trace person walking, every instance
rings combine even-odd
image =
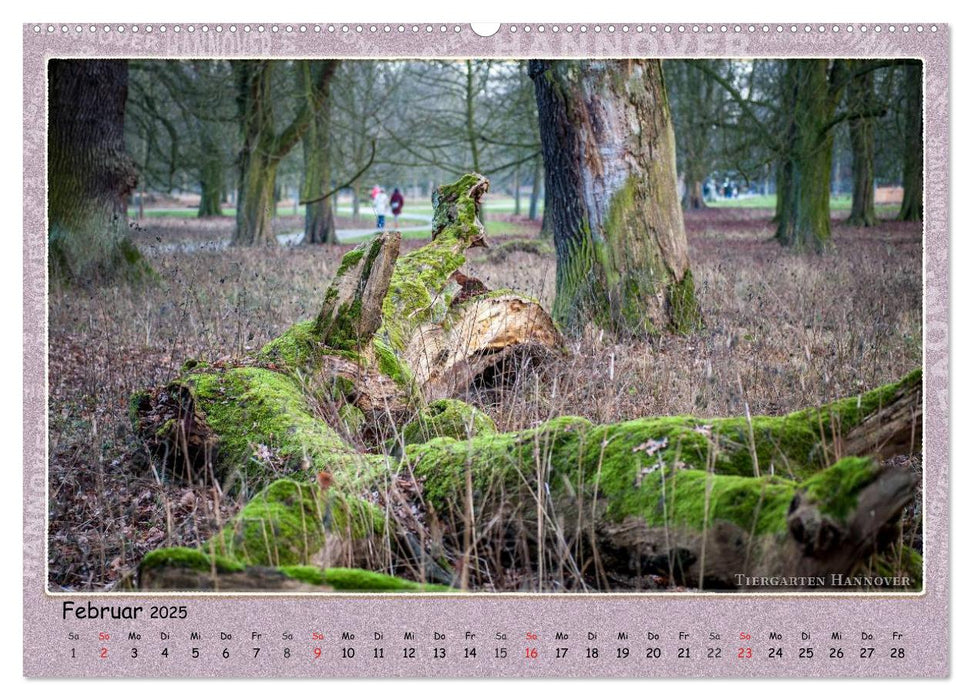
[[[387,194],[383,189],[379,187],[374,198],[374,205],[377,221],[377,228],[382,231],[385,226],[385,220],[389,212],[389,199]]]
[[[395,188],[390,199],[390,205],[391,211],[394,217],[394,228],[399,229],[399,216],[403,208],[404,202],[404,198],[399,188]]]

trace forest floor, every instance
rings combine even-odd
[[[897,379],[922,363],[922,242],[920,225],[887,221],[872,229],[849,228],[834,220],[835,252],[821,256],[794,255],[774,243],[767,210],[719,209],[685,215],[691,263],[705,326],[694,334],[626,344],[594,328],[569,343],[570,356],[550,375],[525,375],[503,392],[469,398],[492,416],[503,431],[527,427],[561,414],[581,415],[600,423],[646,416],[780,414],[860,392]],[[134,571],[145,552],[168,545],[197,546],[234,513],[240,505],[213,492],[173,483],[154,472],[141,451],[128,420],[128,397],[135,391],[171,381],[187,357],[213,361],[255,351],[296,321],[313,316],[347,246],[287,246],[253,249],[195,247],[187,252],[161,245],[176,239],[212,240],[229,234],[232,223],[158,220],[138,222],[133,236],[161,278],[156,286],[49,290],[49,583],[52,590],[110,591]],[[509,287],[536,297],[549,309],[555,292],[555,256],[516,252],[500,260],[486,249],[472,249],[466,271],[492,288]],[[538,235],[539,224],[508,216],[495,225],[497,235]],[[919,528],[919,511],[910,509],[911,527]],[[420,240],[404,240],[405,251],[421,244]]]

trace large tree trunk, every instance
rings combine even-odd
[[[128,236],[126,206],[137,182],[135,167],[125,148],[124,121],[128,81],[128,66],[125,60],[54,59],[49,62],[50,108],[48,131],[48,187],[49,263],[52,276],[81,283],[124,277],[140,277],[149,269]]]
[[[874,105],[873,81],[873,72],[868,71],[850,81],[847,90],[847,105],[849,110],[857,112],[863,115],[850,120],[849,127],[852,154],[853,182],[852,209],[846,223],[856,226],[868,227],[877,225],[874,186],[874,117],[867,115]],[[851,70],[857,67],[861,61],[849,61]]]
[[[839,95],[830,90],[829,73],[829,61],[825,59],[793,59],[785,63],[784,85],[792,106],[790,121],[785,139],[786,150],[777,180],[779,187],[778,198],[776,239],[784,245],[800,250],[823,251],[831,246],[830,215],[830,185],[833,143],[832,122]]]
[[[330,144],[330,83],[338,65],[338,61],[322,61],[312,66],[308,64],[305,69],[305,83],[308,101],[318,101],[321,106],[316,112],[303,139],[304,173],[304,191],[301,199],[308,200],[316,199],[331,190]],[[312,244],[337,243],[333,202],[333,196],[306,204],[304,243]],[[327,74],[322,79],[314,79],[311,71],[322,71]]]
[[[274,204],[273,200],[277,162],[273,155],[274,126],[271,99],[271,77],[274,63],[269,61],[241,61],[234,64],[237,81],[237,101],[243,144],[239,159],[239,185],[237,205],[236,226],[233,237],[233,245],[252,245],[268,243],[272,235],[271,216]]]
[[[237,223],[232,244],[248,246],[273,242],[271,219],[276,207],[275,187],[277,170],[280,162],[302,137],[320,104],[319,96],[323,91],[316,91],[316,97],[304,103],[299,112],[286,128],[278,132],[276,128],[272,92],[272,75],[277,62],[265,60],[244,60],[233,62],[237,85],[237,105],[243,146],[239,158],[239,191],[237,207]],[[297,61],[295,67],[301,79],[305,61]],[[323,70],[317,81],[324,81]]]
[[[223,216],[221,205],[223,192],[225,188],[225,175],[220,148],[211,132],[212,126],[202,122],[199,127],[202,131],[200,138],[203,162],[200,171],[200,182],[201,196],[198,214],[200,218]]]
[[[920,64],[906,66],[906,99],[904,168],[903,169],[904,196],[898,220],[905,221],[923,221],[923,164],[922,69]]]
[[[547,190],[546,216],[551,217],[557,257],[556,297],[552,314],[565,330],[574,334],[590,323],[626,335],[641,336],[668,330],[686,332],[696,327],[699,321],[676,182],[674,138],[659,60],[585,61],[582,70],[576,62],[532,60],[529,65],[537,97]]]

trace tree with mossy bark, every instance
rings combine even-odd
[[[125,108],[128,83],[128,65],[126,60],[52,59],[49,63],[49,108],[47,173],[48,181],[48,226],[49,264],[52,277],[78,283],[126,278],[141,279],[150,269],[128,235],[127,202],[137,183],[137,174],[132,160],[126,151],[124,137]]]
[[[310,98],[303,101],[296,114],[283,129],[278,129],[273,97],[274,73],[280,69],[283,62],[271,60],[243,60],[232,62],[237,89],[237,106],[242,146],[239,156],[239,186],[237,206],[236,225],[232,241],[234,245],[249,246],[273,242],[271,221],[276,201],[274,193],[277,170],[281,161],[300,140],[320,107],[333,70],[319,70],[310,87]],[[297,74],[297,79],[302,79],[306,61],[296,61],[290,66]]]
[[[546,182],[546,217],[550,217],[557,256],[556,295],[552,314],[567,332],[576,333],[590,323],[624,335],[641,336],[669,330],[686,333],[698,326],[699,320],[675,175],[675,149],[673,129],[659,60],[570,61],[532,60],[529,67],[537,98]]]
[[[303,151],[304,167],[302,200],[314,200],[306,204],[303,242],[309,244],[337,243],[334,211],[334,202],[330,193],[332,168],[330,162],[331,116],[330,93],[332,78],[338,66],[339,61],[320,61],[303,63],[303,82],[306,99],[311,106],[320,105],[314,112],[303,138]]]
[[[905,119],[903,176],[904,196],[900,211],[897,218],[902,221],[923,221],[923,100],[922,65],[916,62],[906,67],[905,82]]]
[[[849,119],[849,129],[852,157],[853,187],[851,212],[847,220],[848,224],[861,227],[871,227],[877,224],[874,187],[875,169],[874,139],[875,117],[873,110],[875,106],[874,79],[874,72],[865,72],[849,80],[846,95],[847,108],[859,115]],[[847,61],[850,72],[856,72],[861,62],[859,59],[851,59]]]
[[[782,161],[779,166],[781,175],[778,179],[778,198],[776,239],[784,245],[799,250],[821,252],[831,247],[830,212],[830,183],[832,163],[834,115],[842,93],[843,83],[838,78],[831,81],[830,75],[841,71],[841,63],[822,59],[794,59],[785,62],[783,88],[786,92],[788,124],[783,137]]]

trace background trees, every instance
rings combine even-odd
[[[237,87],[237,104],[242,144],[239,159],[239,184],[235,233],[232,242],[238,245],[251,245],[268,242],[272,234],[270,219],[275,207],[274,187],[279,163],[301,139],[322,106],[335,65],[332,61],[314,71],[301,60],[290,66],[294,82],[303,82],[305,99],[299,101],[296,113],[286,121],[282,129],[277,128],[277,107],[273,92],[273,75],[279,64],[276,60],[257,61],[235,61],[233,66]]]
[[[902,173],[904,188],[904,198],[898,219],[905,221],[917,221],[923,219],[923,170],[922,67],[918,62],[905,67],[904,112],[904,132],[905,146]]]
[[[358,228],[371,186],[400,187],[406,194],[406,212],[426,206],[433,188],[468,171],[479,171],[491,180],[491,194],[511,197],[508,214],[540,218],[550,193],[547,179],[568,177],[549,170],[550,159],[567,158],[548,145],[545,168],[539,131],[553,132],[579,119],[583,98],[569,101],[567,118],[556,117],[553,99],[542,104],[524,61],[472,59],[421,61],[132,61],[129,79],[102,71],[97,89],[114,94],[91,108],[110,107],[125,141],[110,147],[134,166],[130,191],[119,195],[138,217],[152,200],[167,202],[176,193],[196,195],[199,217],[235,216],[234,244],[247,245],[272,241],[272,218],[277,215],[303,215],[304,243],[335,243],[338,197],[351,200],[350,213]],[[876,222],[876,189],[902,185],[904,196],[899,218],[913,220],[922,217],[921,67],[913,61],[845,59],[665,60],[663,77],[636,78],[620,91],[637,114],[640,88],[652,95],[664,83],[676,145],[677,194],[684,208],[701,209],[711,202],[762,195],[775,210],[776,240],[797,250],[822,251],[830,246],[831,198],[853,194],[849,223],[866,227]],[[612,152],[605,144],[639,126],[602,108],[604,122],[582,125],[585,155],[602,148],[605,162],[621,160],[641,146],[628,144]],[[63,252],[67,219],[75,208],[56,187],[52,189],[52,247],[61,267],[92,247],[72,238],[78,250]],[[580,85],[592,75],[628,81],[594,62],[581,62],[563,84]],[[72,167],[94,179],[96,171],[80,164],[91,136],[78,131],[77,156],[56,175],[69,180]],[[68,123],[51,126],[58,159],[73,149]],[[113,269],[118,244],[107,244],[94,268]],[[643,292],[604,292],[609,304],[619,308]],[[543,232],[552,234],[556,204],[550,199],[550,217],[543,217]],[[653,197],[652,211],[664,210],[666,202],[643,190],[635,198]],[[281,197],[292,201],[292,209],[276,211]],[[640,234],[622,248],[638,251]],[[608,325],[624,328],[619,311]],[[604,289],[623,287],[605,276]],[[607,95],[605,105],[621,103],[616,95]],[[680,264],[672,264],[673,277],[680,279]],[[482,219],[489,225],[489,200]],[[613,195],[608,186],[596,196]]]

